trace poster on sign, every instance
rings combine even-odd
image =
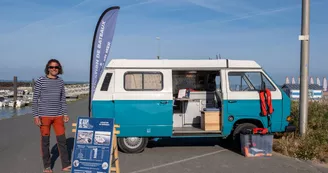
[[[110,169],[111,165],[111,161],[112,145],[112,139],[114,128],[114,119],[110,118],[97,118],[83,117],[79,117],[77,123],[74,145],[73,151],[72,168],[72,173],[108,173]]]

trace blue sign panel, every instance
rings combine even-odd
[[[110,118],[99,118],[79,117],[77,123],[75,139],[74,145],[72,165],[72,173],[106,173],[110,172],[111,162],[110,160],[112,151],[112,139],[114,127],[114,119]]]

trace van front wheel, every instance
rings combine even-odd
[[[252,130],[253,128],[257,128],[257,126],[251,123],[242,123],[244,124],[239,124],[236,128],[233,133],[233,141],[234,147],[238,147],[236,148],[240,149],[240,133],[243,131],[248,130]]]
[[[147,145],[148,143],[148,138],[136,137],[124,137],[122,138],[118,138],[118,146],[123,152],[128,153],[138,153],[142,152]]]

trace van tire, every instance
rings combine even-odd
[[[148,138],[138,137],[122,137],[117,139],[118,146],[121,151],[125,153],[139,153],[143,151],[147,145],[148,143]],[[131,141],[132,140],[134,141]]]
[[[240,150],[241,146],[240,141],[240,134],[242,131],[250,129],[251,131],[253,128],[257,128],[258,127],[254,124],[250,123],[242,123],[237,126],[233,132],[233,137],[232,135],[233,143],[233,147],[239,150]]]

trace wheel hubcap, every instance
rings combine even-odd
[[[138,147],[142,144],[142,138],[136,137],[127,137],[129,138],[124,138],[124,140],[123,140],[125,145],[132,149],[134,149]]]

